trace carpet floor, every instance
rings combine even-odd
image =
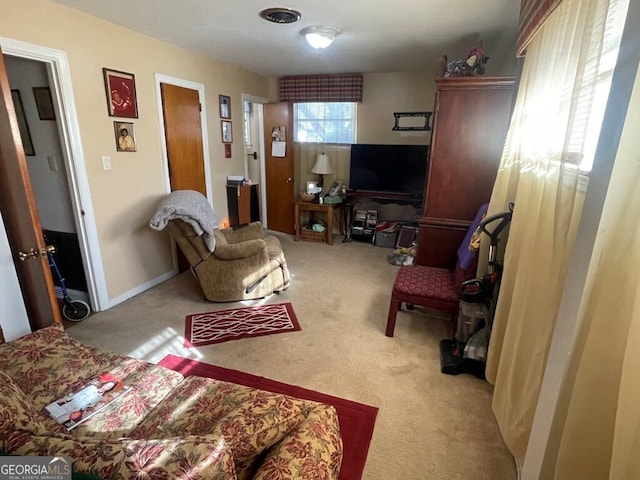
[[[209,378],[300,398],[334,406],[337,412],[342,436],[344,452],[343,460],[339,479],[344,480],[361,480],[378,410],[377,408],[315,391],[257,376],[196,361],[173,355],[168,355],[159,362],[160,365],[181,373],[186,376],[192,375]]]
[[[281,242],[293,278],[289,290],[262,300],[217,304],[205,301],[197,281],[189,271],[176,276],[103,312],[99,312],[68,328],[69,334],[87,344],[157,363],[169,354],[209,363],[371,405],[379,408],[362,480],[441,480],[513,480],[517,478],[514,462],[501,437],[491,406],[493,387],[471,375],[444,376],[440,371],[439,341],[451,336],[451,326],[446,316],[420,307],[399,311],[394,338],[384,335],[392,286],[399,268],[386,261],[391,250],[356,241],[344,244],[336,234],[333,245],[296,241],[290,235],[276,234]],[[184,348],[185,315],[194,313],[284,302],[292,303],[302,331],[242,339],[196,348]],[[114,298],[124,293],[110,285],[110,293]]]

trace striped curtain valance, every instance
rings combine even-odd
[[[521,5],[518,34],[516,45],[516,56],[524,56],[528,45],[531,40],[535,35],[553,10],[557,7],[561,0],[521,0]]]
[[[315,75],[285,76],[280,78],[280,101],[285,102],[362,102],[362,94],[363,76],[360,74],[340,74],[338,75]]]

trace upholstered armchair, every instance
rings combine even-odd
[[[215,248],[211,252],[202,237],[196,233],[193,226],[180,219],[173,219],[168,222],[168,227],[179,247],[191,265],[191,269],[198,280],[206,299],[217,302],[236,301],[259,298],[287,289],[290,282],[290,275],[279,240],[274,236],[265,234],[262,226],[258,221],[236,229],[214,229]]]

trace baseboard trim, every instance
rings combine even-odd
[[[107,309],[111,308],[153,287],[173,277],[178,274],[178,270],[172,270],[161,275],[132,289],[131,289],[124,293],[113,298],[109,299]]]

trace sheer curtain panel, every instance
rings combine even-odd
[[[521,465],[524,458],[568,267],[588,183],[587,168],[581,168],[586,157],[591,156],[588,137],[599,132],[604,106],[598,103],[598,93],[602,95],[600,87],[611,76],[603,55],[609,34],[610,8],[617,0],[563,0],[553,11],[528,45],[518,96],[490,204],[489,215],[506,210],[509,202],[516,203],[504,259],[504,269],[495,316],[487,365],[487,379],[495,385],[493,408],[505,442]]]

